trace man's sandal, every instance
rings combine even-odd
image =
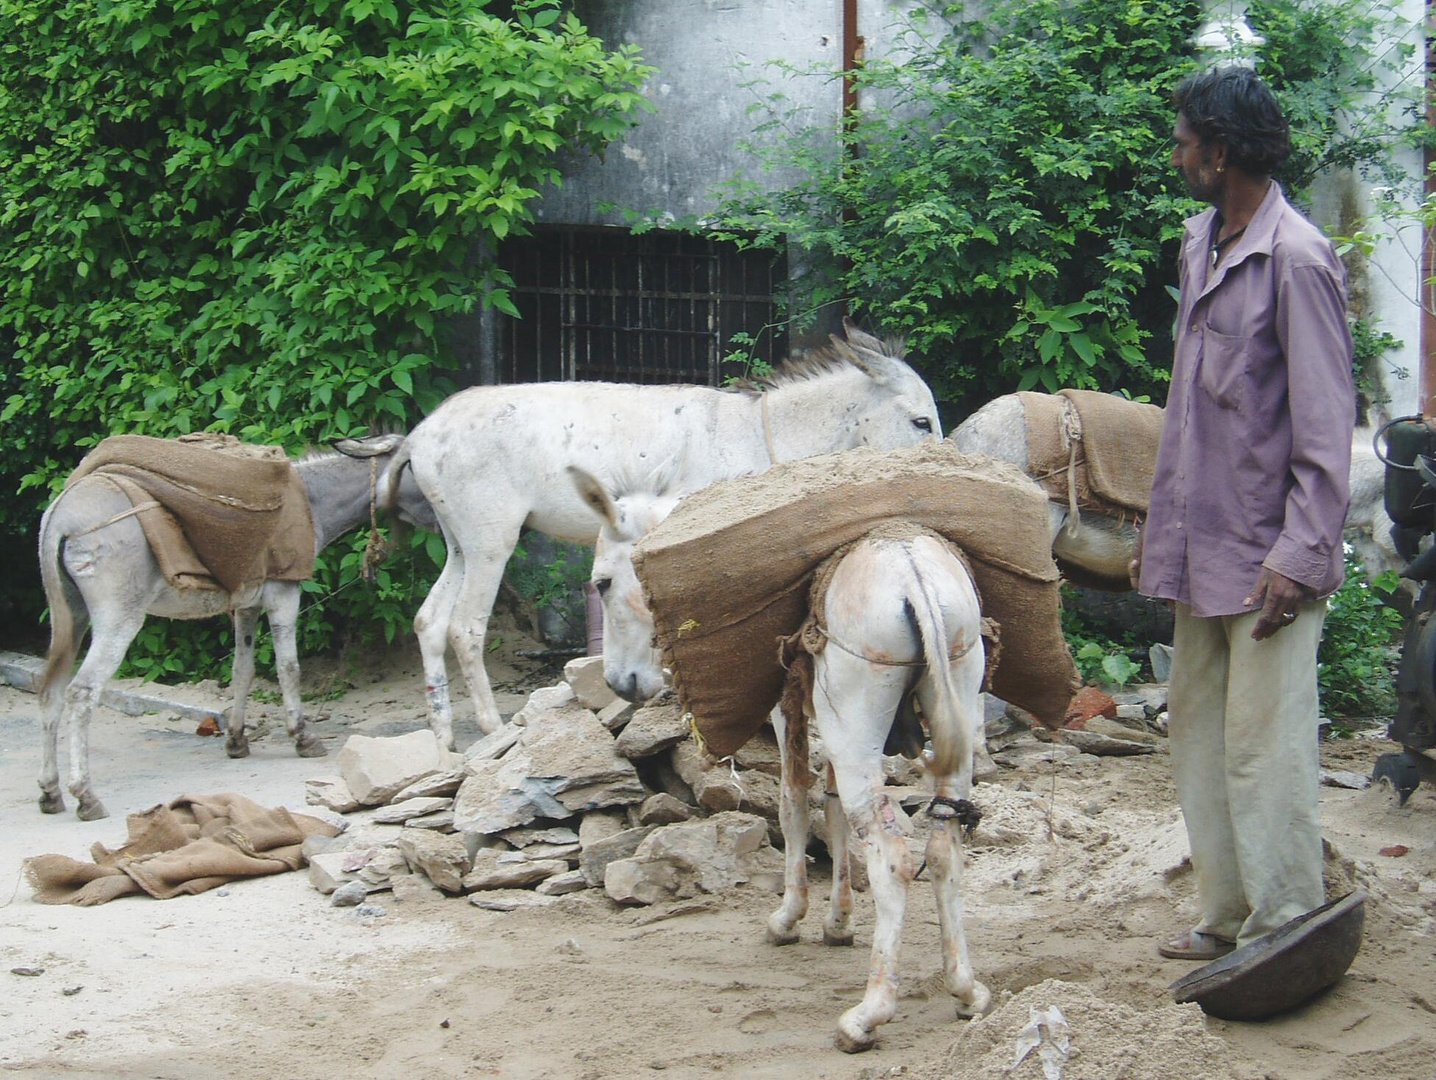
[[[1212,961],[1231,952],[1236,947],[1233,943],[1196,930],[1190,930],[1173,940],[1157,946],[1160,956],[1176,959],[1199,961]]]

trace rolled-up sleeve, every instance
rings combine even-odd
[[[1355,396],[1352,372],[1352,340],[1346,318],[1345,290],[1340,268],[1313,261],[1295,264],[1278,278],[1276,332],[1288,365],[1287,380],[1291,426],[1291,487],[1286,499],[1283,528],[1262,565],[1314,590],[1321,588],[1330,571],[1334,551],[1339,551],[1349,495],[1350,433],[1355,414]]]

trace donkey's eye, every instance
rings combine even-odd
[[[593,582],[595,590],[602,596],[608,591],[612,583],[612,578],[601,578]]]
[[[932,424],[930,419],[926,417],[913,418],[912,423],[917,429],[928,432],[932,432]]]

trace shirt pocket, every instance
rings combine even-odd
[[[1222,409],[1240,410],[1245,396],[1250,343],[1248,338],[1223,334],[1208,327],[1203,330],[1202,359],[1197,380],[1203,391]]]

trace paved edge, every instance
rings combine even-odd
[[[156,693],[142,693],[109,686],[100,697],[103,705],[132,716],[163,712],[174,712],[188,720],[221,719],[223,714],[223,709],[187,704],[166,697],[164,693],[167,688],[162,684],[154,683]],[[42,658],[15,652],[0,651],[0,682],[31,693],[36,693],[44,662]]]

